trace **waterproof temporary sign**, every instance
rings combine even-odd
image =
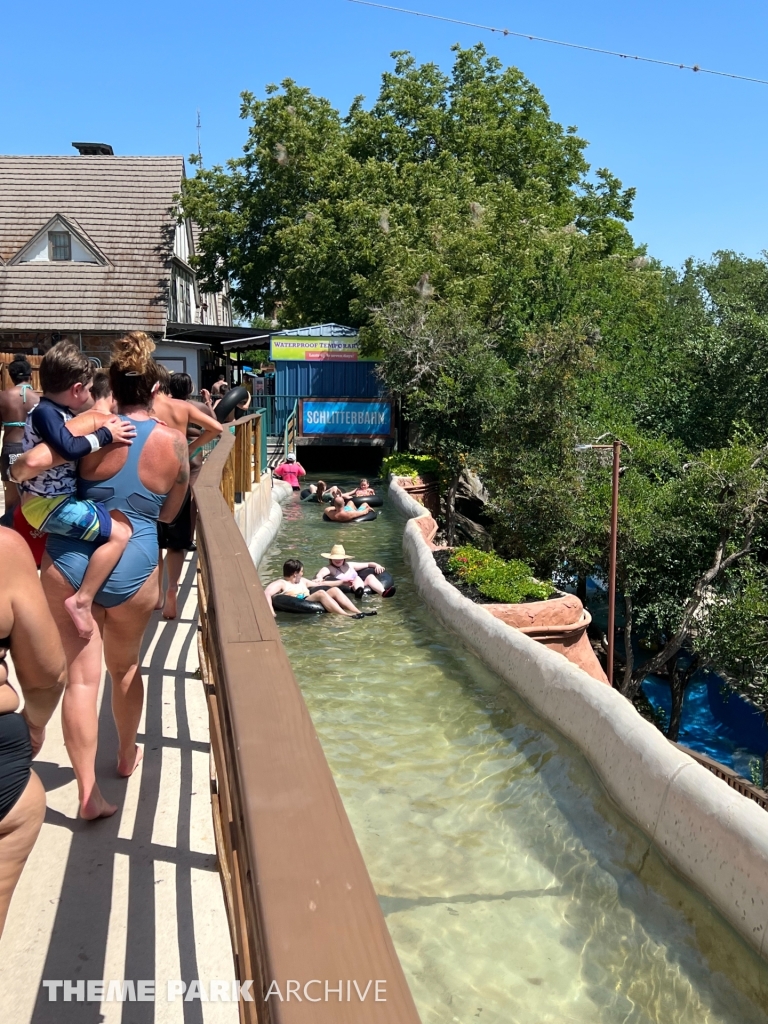
[[[311,400],[305,399],[302,403],[301,426],[301,435],[348,435],[389,436],[391,432],[391,407],[389,402],[378,401]]]
[[[271,335],[270,360],[315,361],[375,361],[370,357],[361,355],[359,349],[360,342],[357,336],[283,336]]]

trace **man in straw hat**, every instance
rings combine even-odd
[[[348,557],[343,544],[334,544],[329,552],[321,553],[321,556],[328,559],[329,563],[318,571],[315,581],[324,581],[333,586],[349,585],[357,597],[361,597],[365,586],[369,587],[371,591],[386,598],[393,596],[397,589],[393,586],[386,588],[375,574],[382,574],[386,568],[375,561],[363,562],[348,561]]]

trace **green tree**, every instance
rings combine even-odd
[[[446,502],[446,542],[452,546],[455,540],[455,498],[461,470],[482,462],[485,451],[506,424],[515,393],[514,376],[505,361],[496,353],[494,341],[481,331],[463,312],[442,303],[418,301],[406,303],[392,303],[375,311],[375,333],[383,349],[379,371],[385,381],[401,398],[406,417],[418,425],[420,446],[438,459],[447,477]]]
[[[235,306],[242,316],[277,314],[283,327],[332,320],[363,327],[371,323],[371,310],[421,291],[460,306],[511,350],[535,327],[575,316],[624,316],[623,302],[601,301],[620,278],[647,277],[634,263],[642,257],[625,228],[634,194],[605,169],[590,178],[583,139],[554,122],[540,92],[515,68],[504,68],[479,45],[465,51],[456,47],[453,71],[447,76],[434,64],[418,65],[408,53],[396,53],[394,70],[383,75],[379,96],[369,110],[358,97],[344,119],[329,103],[289,80],[268,88],[265,100],[244,92],[241,115],[251,122],[243,155],[223,167],[201,170],[184,184],[183,207],[201,227],[199,270],[212,287],[228,272]]]

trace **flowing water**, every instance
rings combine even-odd
[[[768,969],[710,907],[663,863],[642,835],[617,812],[581,754],[537,716],[432,617],[419,598],[401,551],[403,520],[388,506],[375,523],[341,526],[322,522],[320,506],[294,500],[285,507],[285,523],[260,568],[265,580],[279,577],[284,559],[299,556],[312,577],[332,543],[343,543],[354,560],[379,560],[397,577],[394,599],[364,598],[365,606],[379,608],[379,616],[356,621],[330,615],[278,615],[281,633],[354,829],[424,1024],[768,1024]]]

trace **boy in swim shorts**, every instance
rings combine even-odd
[[[359,619],[376,612],[361,613],[346,595],[337,589],[333,591],[325,590],[316,590],[310,593],[309,584],[313,582],[303,576],[304,567],[302,561],[295,559],[289,559],[283,565],[283,577],[270,583],[265,590],[265,595],[274,616],[275,611],[272,605],[272,598],[281,594],[302,601],[321,604],[327,612]]]
[[[48,351],[40,365],[40,378],[43,397],[27,418],[23,442],[24,453],[44,442],[54,452],[56,465],[19,484],[23,516],[35,530],[94,543],[94,549],[80,590],[63,602],[83,640],[91,637],[95,626],[92,614],[92,605],[98,591],[118,562],[131,536],[132,530],[126,519],[118,513],[110,513],[103,504],[79,499],[77,495],[77,463],[80,458],[110,443],[130,444],[136,429],[128,422],[115,416],[86,436],[75,436],[66,426],[75,414],[88,407],[94,370],[93,364],[70,342],[61,342]]]

